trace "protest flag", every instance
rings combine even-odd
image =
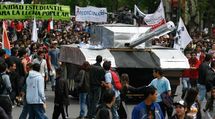
[[[52,29],[53,31],[53,16],[52,18],[48,20],[48,26],[47,30],[49,33]]]
[[[163,5],[163,1],[161,0],[161,1],[157,9],[154,13],[150,14],[145,14],[142,12],[141,12],[139,8],[135,5],[134,14],[136,15],[143,16],[144,18],[144,22],[148,25],[152,27],[152,29],[154,29],[160,26],[161,26],[161,25],[166,23],[165,16],[164,8]]]
[[[178,29],[177,27],[176,37],[174,41],[174,48],[179,50],[182,49],[182,50],[186,48],[186,47],[192,40],[192,39],[189,34],[186,28],[182,19],[181,17],[179,20]]]
[[[3,28],[2,41],[2,49],[4,49],[7,55],[11,55],[11,50],[10,43],[7,32],[6,25],[5,21],[3,21]]]
[[[38,36],[36,24],[36,18],[34,18],[33,23],[32,36],[31,40],[34,42],[37,42],[38,38]]]

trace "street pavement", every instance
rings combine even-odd
[[[48,85],[48,90],[46,91],[45,92],[47,100],[46,102],[47,106],[46,113],[49,119],[52,119],[52,115],[54,108],[54,93],[55,92],[51,91],[51,87],[52,86]],[[80,108],[78,103],[78,99],[76,98],[70,97],[71,101],[70,99],[69,112],[69,119],[74,119],[79,116],[79,112]],[[14,107],[12,113],[13,119],[19,119],[19,115],[20,115],[22,110],[22,106],[18,107],[16,107],[18,106]],[[129,105],[131,104],[127,105],[128,113],[128,117],[129,117],[128,119],[132,118],[131,117],[131,112],[134,106],[135,105]]]
[[[47,100],[46,102],[47,106],[46,113],[49,119],[53,118],[52,117],[52,115],[54,107],[54,93],[55,92],[51,91],[51,87],[52,86],[48,85],[48,90],[46,91],[45,92]],[[78,99],[76,98],[70,97],[69,114],[69,119],[74,119],[79,116],[79,112],[80,108],[79,109]],[[13,113],[12,111],[13,119],[18,119],[20,114],[22,110],[22,106],[18,107],[17,106],[13,108]],[[174,97],[174,101],[175,101],[179,100],[181,96],[181,91],[182,87],[180,84],[177,88],[175,95],[176,95],[178,96]],[[127,104],[128,119],[131,119],[131,114],[132,110],[136,103],[131,103],[133,104]],[[204,106],[206,102],[204,99],[202,106],[204,109]],[[204,118],[204,114],[203,112],[203,116]]]

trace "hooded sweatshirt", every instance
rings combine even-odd
[[[41,74],[42,73],[37,72],[32,70],[33,71],[30,71],[28,76],[26,80],[27,89],[26,92],[26,99],[28,104],[44,104],[45,102],[44,84],[44,79]]]

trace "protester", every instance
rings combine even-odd
[[[107,89],[111,89],[115,91],[115,95],[116,99],[114,104],[111,109],[112,115],[113,115],[113,119],[118,119],[120,118],[117,111],[119,107],[120,103],[120,94],[119,90],[117,90],[114,86],[112,82],[113,82],[112,79],[113,81],[110,69],[111,67],[111,63],[110,61],[106,61],[103,63],[103,67],[106,73],[105,74],[105,81],[102,81],[102,86],[106,88]]]
[[[56,69],[60,67],[59,61],[58,60],[60,51],[57,47],[57,43],[59,42],[56,41],[52,41],[52,42],[49,52],[48,51],[50,62],[51,60],[51,67],[52,73],[54,70],[54,73]],[[53,92],[55,89],[55,77],[56,76],[52,75],[49,77],[51,78],[52,90]]]
[[[95,118],[96,114],[96,108],[99,103],[99,102],[101,98],[101,82],[104,77],[105,73],[104,69],[101,67],[102,57],[103,56],[98,55],[96,58],[96,63],[92,65],[91,64],[89,75],[90,73],[90,87],[88,95],[88,111],[87,118]]]
[[[207,81],[206,79],[206,75],[210,68],[209,64],[211,63],[212,57],[210,54],[206,54],[205,59],[201,64],[199,67],[199,75],[198,82],[199,96],[199,100],[201,103],[204,99],[206,95],[207,90],[206,89],[206,85]]]
[[[42,49],[42,51],[38,51],[37,56],[39,56],[32,61],[33,64],[36,63],[40,64],[40,72],[44,78],[44,82],[45,84],[48,79],[48,72],[47,63],[45,59],[44,60],[44,55],[45,55],[43,51]]]
[[[199,73],[198,69],[201,62],[196,58],[196,52],[192,52],[191,54],[191,58],[188,60],[190,65],[190,71],[189,75],[190,73],[189,79],[190,77],[190,82],[192,87],[197,87],[197,81],[199,74]]]
[[[156,103],[157,98],[158,94],[157,89],[153,86],[148,86],[143,90],[144,98],[143,96],[143,101],[134,107],[132,113],[132,119],[165,119],[163,115],[162,111],[158,103]]]
[[[207,117],[211,119],[214,119],[215,117],[215,88],[214,86],[211,90],[211,94],[210,98],[207,99],[207,102],[205,107],[204,112],[206,112]]]
[[[46,101],[44,89],[44,79],[39,71],[40,71],[40,65],[36,63],[32,65],[32,69],[34,69],[30,71],[28,76],[26,80],[26,87],[27,85],[26,92],[26,99],[29,106],[29,117],[30,119],[37,118],[47,119],[46,115],[45,114],[45,110],[46,106],[45,101]]]
[[[190,75],[190,69],[184,69],[182,75],[181,79],[182,83],[182,94],[181,98],[183,99],[185,94],[187,90],[191,88],[191,85],[189,77]],[[188,60],[191,58],[191,55],[189,51],[188,50],[185,54]]]
[[[14,70],[16,70],[16,63],[11,61],[9,62],[8,63],[8,68],[7,73],[9,76],[11,84],[12,90],[10,94],[10,97],[14,107],[15,106],[15,102],[16,98],[17,97],[21,96],[19,95],[19,91],[18,87],[19,83],[18,84],[19,77],[18,73]],[[16,102],[18,106],[20,105],[18,99],[17,102]]]
[[[200,62],[201,64],[204,60],[205,56],[205,54],[202,50],[202,45],[197,45],[196,48],[196,57]]]
[[[7,114],[7,116],[11,119],[12,119],[12,105],[11,100],[9,96],[12,90],[10,79],[8,75],[6,73],[7,64],[5,62],[1,62],[0,65],[0,74],[1,78],[0,79],[1,79],[0,83],[1,87],[0,92],[0,106],[4,109]]]
[[[187,109],[187,105],[185,101],[184,100],[180,100],[174,103],[175,109],[175,114],[170,118],[173,119],[189,119],[191,118],[186,115]]]
[[[112,119],[112,114],[111,109],[115,102],[115,92],[113,90],[109,89],[108,91],[107,89],[104,93],[102,101],[104,103],[100,105],[97,110],[98,110],[96,115],[95,119]]]
[[[207,92],[211,91],[212,87],[215,86],[215,61],[212,61],[211,63],[211,67],[209,69],[206,73],[206,83],[207,81],[206,86]]]
[[[203,118],[201,116],[201,106],[198,100],[198,89],[196,88],[192,88],[188,90],[186,94],[184,99],[187,104],[187,114],[188,116],[193,118],[195,119],[199,119]]]
[[[52,119],[58,119],[61,113],[62,119],[64,119],[68,118],[68,113],[69,97],[69,90],[67,81],[64,78],[63,80],[62,73],[62,69],[60,68],[59,67],[56,71],[57,76],[56,80],[55,95],[54,104],[55,102],[53,115]]]
[[[171,117],[173,109],[171,104],[169,105],[167,105],[165,104],[163,98],[162,100],[162,95],[165,94],[166,94],[166,96],[170,97],[171,95],[171,88],[169,80],[165,77],[163,75],[163,71],[159,68],[153,70],[153,77],[154,75],[155,79],[153,79],[149,85],[150,86],[152,85],[153,86],[157,89],[158,95],[158,97],[156,101],[160,106],[164,116],[165,118],[166,112],[167,110],[168,117]]]
[[[26,78],[28,77],[29,73],[32,69],[32,63],[28,63],[27,66],[27,72],[28,72],[25,78],[24,84],[21,91],[21,95],[23,99],[23,108],[21,113],[19,117],[19,119],[26,119],[28,115],[29,111],[29,108],[30,110],[28,103],[27,105],[26,94],[26,86],[27,88],[26,83]]]
[[[75,80],[76,84],[77,84],[76,87],[77,88],[79,92],[79,96],[80,110],[79,117],[76,118],[78,119],[83,119],[86,115],[87,114],[86,110],[87,106],[86,108],[87,104],[87,97],[89,90],[89,84],[90,86],[89,81],[90,81],[89,76],[90,65],[89,62],[86,61],[82,64],[81,69],[78,74],[78,75]]]

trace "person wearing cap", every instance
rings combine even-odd
[[[50,64],[51,68],[49,73],[51,81],[52,89],[53,92],[55,89],[55,82],[56,74],[55,76],[56,72],[56,68],[57,70],[60,66],[60,64],[58,60],[59,58],[60,50],[61,49],[57,48],[57,41],[52,41],[52,43],[50,47],[50,50],[48,51],[49,59]]]
[[[175,109],[175,114],[170,118],[173,119],[189,119],[191,118],[187,116],[186,113],[187,109],[187,105],[185,101],[184,100],[180,100],[174,103]]]
[[[162,111],[158,103],[155,102],[157,98],[158,94],[157,89],[153,86],[146,86],[145,88],[144,86],[143,93],[143,101],[134,107],[132,113],[132,119],[165,119],[163,115]]]

